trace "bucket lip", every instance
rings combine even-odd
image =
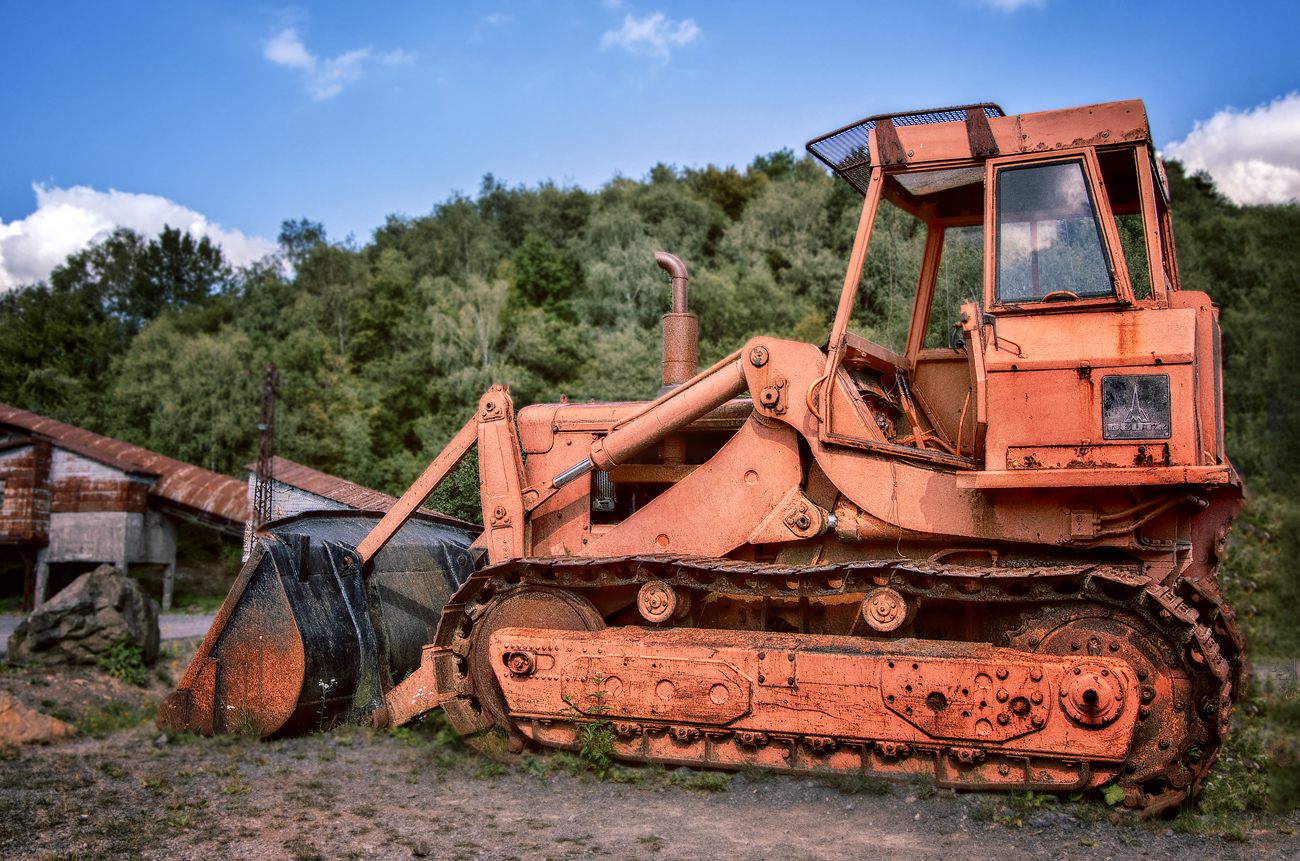
[[[355,509],[326,509],[300,512],[294,515],[267,522],[262,529],[274,534],[294,532],[292,525],[305,520],[371,520],[378,522],[387,512]],[[463,532],[476,539],[483,531],[482,526],[443,514],[417,511],[411,514],[407,521],[420,521],[433,525],[455,529]]]

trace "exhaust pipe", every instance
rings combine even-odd
[[[687,312],[689,278],[685,265],[674,255],[662,251],[655,254],[655,262],[672,276],[672,311],[663,317],[662,385],[657,394],[661,396],[696,375],[698,364],[698,317]]]

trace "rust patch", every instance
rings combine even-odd
[[[983,109],[977,108],[968,108],[965,112],[965,121],[971,156],[975,158],[985,158],[999,155],[999,148],[994,136],[988,119]]]
[[[902,145],[891,119],[886,118],[877,123],[875,129],[878,150],[883,165],[898,164],[905,164],[907,160],[907,154]]]

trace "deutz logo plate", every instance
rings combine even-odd
[[[1170,386],[1168,374],[1128,375],[1103,376],[1102,384],[1103,435],[1105,439],[1168,439],[1171,435]]]

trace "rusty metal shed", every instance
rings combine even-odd
[[[273,520],[294,516],[309,511],[334,510],[358,510],[386,512],[395,504],[396,498],[303,465],[276,455],[269,460],[271,484],[271,507],[268,519]],[[251,511],[256,487],[256,462],[246,465],[248,472],[247,499]],[[252,525],[245,533],[245,555],[251,545]]]
[[[396,498],[297,463],[279,456],[270,459],[273,499],[270,520],[279,519],[308,511],[352,509],[386,512],[396,502]],[[256,463],[250,463],[245,468],[249,471],[248,492],[251,499],[256,480]]]
[[[169,610],[175,567],[175,519],[195,522],[233,536],[242,534],[250,512],[244,482],[123,442],[0,403],[0,543],[34,553],[34,603],[40,604],[45,598],[51,562],[110,562],[125,570],[133,563],[160,563],[165,565],[162,607]]]

